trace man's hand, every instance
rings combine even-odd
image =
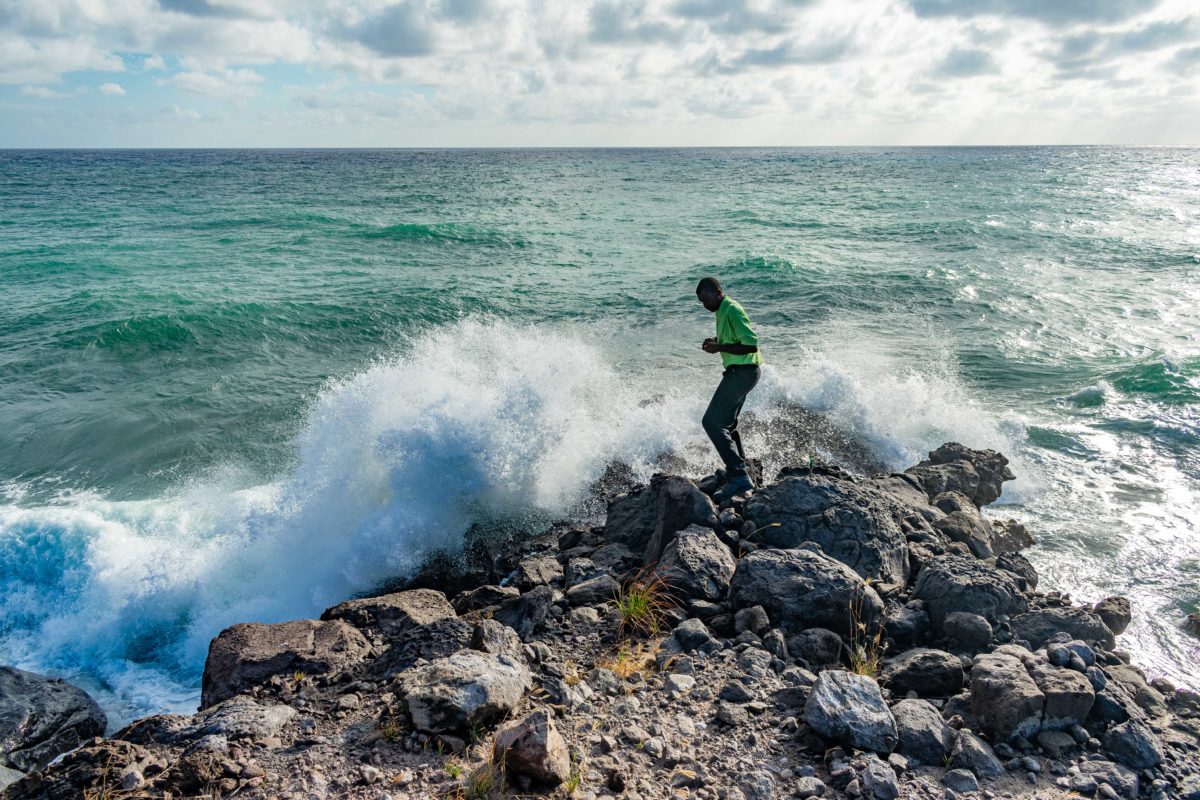
[[[702,348],[706,353],[716,353],[720,352],[720,348],[715,338],[708,338],[703,341]]]

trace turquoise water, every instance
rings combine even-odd
[[[452,545],[474,520],[534,520],[575,512],[608,461],[621,458],[647,476],[662,451],[683,453],[699,472],[713,464],[698,421],[719,369],[698,347],[713,323],[692,294],[698,277],[717,274],[758,325],[769,367],[749,406],[762,419],[790,401],[815,408],[862,439],[879,461],[899,469],[947,439],[1004,450],[1021,477],[994,512],[1024,519],[1040,541],[1031,554],[1047,586],[1093,601],[1115,591],[1133,597],[1136,622],[1122,642],[1149,671],[1193,684],[1199,647],[1177,624],[1200,600],[1200,149],[1067,148],[510,151],[0,151],[0,661],[69,677],[95,690],[116,722],[153,711],[194,709],[208,639],[231,622],[301,618],[408,569],[430,548]],[[770,461],[779,445],[757,437],[749,445]]]

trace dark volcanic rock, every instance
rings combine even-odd
[[[909,602],[902,606],[894,606],[888,609],[884,624],[886,635],[892,639],[898,647],[905,648],[910,647],[924,640],[930,626],[930,620],[923,601],[918,600]]]
[[[1035,661],[1026,667],[1044,697],[1044,704],[1042,724],[1042,730],[1067,730],[1076,725],[1082,725],[1091,710],[1095,697],[1095,692],[1090,682],[1082,673],[1069,669],[1056,667],[1046,662]]]
[[[897,744],[896,725],[875,681],[867,676],[835,670],[826,670],[819,675],[805,706],[805,720],[811,728],[826,737],[860,749],[890,754]]]
[[[555,787],[569,778],[571,769],[570,755],[565,741],[556,728],[552,715],[546,709],[538,709],[524,718],[502,726],[495,734],[493,749],[495,761],[504,764],[507,774],[525,776],[537,783]]]
[[[447,656],[459,650],[473,645],[475,626],[465,619],[456,617],[436,621],[410,630],[403,636],[392,639],[389,647],[367,667],[370,675],[377,677],[389,677],[412,666],[419,660],[431,660]]]
[[[825,628],[814,627],[805,630],[787,639],[787,651],[792,656],[803,660],[812,668],[817,669],[841,663],[845,648],[841,636]]]
[[[1036,570],[1028,559],[1019,553],[1012,552],[1001,555],[996,562],[996,567],[1012,575],[1016,578],[1019,587],[1024,591],[1031,591],[1037,588],[1039,577]]]
[[[850,567],[826,555],[814,544],[803,548],[783,550],[768,549],[752,553],[740,560],[732,584],[731,596],[736,607],[764,606],[774,624],[794,634],[811,627],[823,627],[848,636],[852,627],[851,606],[861,605],[861,619],[868,625],[882,616],[883,604],[877,594]]]
[[[1020,660],[1010,655],[994,653],[976,658],[971,673],[971,707],[983,730],[997,743],[1007,742],[1013,736],[1033,737],[1040,728],[1045,701],[1045,697]]]
[[[934,527],[952,541],[967,545],[973,555],[977,558],[986,559],[994,556],[992,541],[993,530],[991,524],[983,519],[973,507],[970,511],[955,511],[934,522]]]
[[[527,640],[539,630],[548,614],[553,597],[553,592],[548,586],[539,586],[514,599],[506,601],[494,612],[493,617],[504,624],[514,629],[523,640]]]
[[[967,731],[960,731],[951,752],[950,765],[955,768],[968,769],[982,780],[994,779],[1005,775],[1005,769],[990,746],[978,737]]]
[[[435,733],[456,732],[473,723],[483,723],[499,718],[516,706],[530,686],[531,677],[527,667],[506,656],[494,656],[467,649],[420,667],[415,667],[397,676],[395,685],[404,692],[405,700],[414,725],[418,730]]]
[[[954,742],[954,733],[946,724],[939,712],[928,701],[916,699],[904,699],[892,706],[891,710],[896,726],[898,737],[897,752],[924,765],[941,766],[945,757],[950,751]]]
[[[683,477],[655,474],[648,486],[617,498],[609,505],[604,534],[608,541],[625,545],[642,558],[645,563],[657,562],[670,538],[693,523],[714,529],[718,524],[717,510],[712,501],[691,481]]]
[[[1163,759],[1162,745],[1158,741],[1153,732],[1142,721],[1130,720],[1110,727],[1104,738],[1104,747],[1114,760],[1135,769],[1146,769],[1158,765]]]
[[[958,657],[944,651],[925,648],[913,648],[885,662],[879,680],[896,695],[903,695],[911,691],[923,697],[940,697],[956,694],[963,688],[964,678],[962,663]]]
[[[1031,647],[1036,649],[1057,633],[1062,632],[1069,634],[1072,639],[1078,639],[1088,642],[1097,642],[1107,651],[1114,647],[1115,641],[1113,633],[1097,614],[1087,609],[1076,607],[1054,607],[1035,610],[1015,616],[1011,621],[1014,639],[1028,641]]]
[[[1121,596],[1113,596],[1102,600],[1094,606],[1093,610],[1101,619],[1114,635],[1120,635],[1125,631],[1132,619],[1131,605],[1128,598]]]
[[[6,756],[0,763],[24,772],[38,770],[56,756],[103,732],[107,720],[98,705],[87,693],[63,680],[46,677],[7,666],[0,666],[0,748]]]
[[[1000,616],[1013,614],[1025,610],[1027,602],[1012,577],[1007,573],[998,570],[975,558],[957,555],[942,555],[934,558],[922,568],[915,586],[915,595],[926,602],[931,618],[939,625],[949,614],[956,611],[968,611],[979,614],[993,624],[997,623]]]
[[[878,489],[870,482],[817,474],[785,478],[755,493],[746,504],[746,515],[758,528],[753,540],[773,547],[794,548],[808,542],[816,543],[829,555],[848,565],[863,577],[901,584],[907,583],[909,571],[908,553],[903,520],[911,512],[891,495]]]
[[[416,589],[379,596],[346,601],[328,609],[320,616],[323,621],[341,619],[359,628],[375,628],[388,637],[400,636],[409,629],[456,616],[455,610],[441,592],[428,589]]]
[[[201,708],[206,708],[264,682],[273,675],[300,672],[311,675],[333,672],[364,659],[370,652],[370,644],[356,628],[343,621],[298,620],[272,624],[247,623],[231,626],[220,633],[210,644],[202,681]]]
[[[712,530],[698,525],[693,525],[679,532],[665,548],[659,568],[661,576],[673,592],[685,598],[713,601],[722,600],[727,593],[737,564],[731,553]]]
[[[966,496],[978,507],[988,504],[999,498],[1002,483],[1015,477],[1007,467],[1008,461],[1003,455],[991,450],[974,450],[954,442],[944,444],[936,450],[929,453],[930,458],[907,470],[906,474],[916,479],[924,488],[931,499],[945,492],[957,492]]]
[[[993,634],[993,630],[988,620],[977,614],[968,612],[956,611],[947,615],[942,626],[944,634],[958,647],[973,653],[985,648],[991,640]]]

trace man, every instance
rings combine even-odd
[[[745,456],[737,426],[741,409],[746,397],[759,380],[760,366],[764,361],[758,347],[758,337],[741,305],[727,296],[716,278],[706,277],[699,282],[696,291],[699,300],[708,311],[715,313],[717,337],[704,339],[702,349],[709,353],[720,353],[724,369],[723,376],[703,417],[702,423],[725,466],[725,483],[712,497],[718,502],[752,489],[753,484],[746,471]]]

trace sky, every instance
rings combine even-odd
[[[0,147],[371,147],[1200,144],[1200,0],[398,0],[0,0]]]

